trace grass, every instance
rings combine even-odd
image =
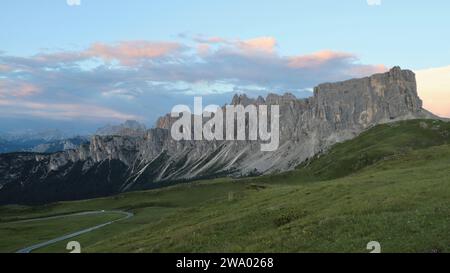
[[[127,193],[113,197],[74,202],[57,203],[41,207],[0,207],[0,216],[3,221],[20,218],[30,218],[89,210],[112,209],[128,210],[135,213],[135,217],[75,238],[81,243],[83,252],[368,252],[365,247],[369,241],[380,241],[383,252],[450,252],[450,125],[446,122],[417,120],[377,126],[348,142],[336,145],[328,153],[318,156],[289,173],[237,180],[221,179],[202,181],[149,191]],[[38,252],[65,252],[66,241],[38,250]],[[34,230],[23,230],[16,233],[31,237],[43,231],[38,228]],[[66,221],[54,225],[54,232],[70,225],[68,217]],[[11,238],[1,245],[15,244],[20,246],[20,241]]]
[[[50,240],[60,236],[64,235],[121,218],[124,216],[116,213],[103,213],[105,214],[78,216],[73,216],[42,221],[18,222],[12,222],[0,223],[0,253],[15,252],[22,248]]]

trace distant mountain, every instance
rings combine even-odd
[[[3,133],[0,137],[0,153],[27,152],[48,153],[52,153],[72,149],[76,149],[81,145],[89,142],[89,138],[80,136],[74,137],[70,137],[57,130],[48,130],[36,132],[31,131],[15,133]]]
[[[24,143],[37,140],[42,141],[48,141],[61,140],[70,137],[57,129],[48,129],[50,130],[34,131],[32,130],[15,132],[11,132],[0,134],[0,138],[10,142],[14,142],[18,143],[22,142]]]
[[[52,153],[74,149],[78,149],[81,145],[89,143],[89,137],[85,136],[70,136],[58,130],[54,130],[34,131],[30,130],[28,131],[16,132],[0,133],[0,153],[26,152],[45,153]],[[146,126],[136,121],[131,121],[131,120],[119,125],[108,125],[97,130],[95,135],[100,136],[127,136],[142,137],[145,133],[147,129]]]
[[[35,147],[47,141],[43,140],[12,140],[0,139],[0,153],[5,153],[20,152],[29,151]]]
[[[142,136],[145,132],[147,130],[146,126],[136,121],[130,120],[129,120],[124,123],[117,125],[108,125],[97,130],[95,134],[95,135],[102,136]]]
[[[88,137],[84,137],[78,136],[79,137],[75,137],[61,140],[56,140],[44,143],[36,146],[31,149],[27,151],[38,153],[52,153],[70,150],[74,150],[79,148],[81,145],[90,143],[89,142],[89,138]]]

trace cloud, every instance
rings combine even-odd
[[[300,68],[317,67],[325,64],[328,62],[343,60],[349,60],[349,61],[353,60],[357,60],[356,56],[348,53],[331,51],[332,50],[325,50],[321,51],[307,55],[299,56],[294,56],[289,58],[289,66],[293,68]]]
[[[229,40],[221,37],[205,37],[201,35],[197,35],[196,37],[191,38],[193,40],[198,43],[205,44],[220,44],[229,43]],[[187,35],[181,35],[182,38],[189,38]]]
[[[274,53],[277,45],[276,38],[267,36],[263,37],[258,37],[250,39],[245,40],[239,39],[229,39],[221,37],[213,36],[215,37],[207,37],[199,35],[194,37],[190,37],[186,35],[182,35],[183,38],[187,38],[203,46],[207,45],[209,47],[213,45],[228,46],[229,51],[230,49],[237,50],[242,53],[251,53],[249,54],[258,53]]]
[[[380,6],[382,4],[382,0],[367,0],[367,4],[370,6]]]
[[[141,120],[141,117],[129,114],[126,114],[110,109],[93,105],[66,103],[47,103],[19,100],[14,100],[0,99],[0,115],[5,116],[27,116],[40,117],[55,120],[63,120],[84,119],[88,120],[93,119],[116,120],[122,120],[122,121],[134,119],[135,120]]]
[[[80,6],[81,4],[81,0],[66,0],[67,5],[72,6]]]
[[[196,42],[195,54],[185,54],[181,57],[179,62],[155,63],[142,69],[151,80],[193,83],[200,81],[214,82],[219,81],[227,81],[237,86],[244,85],[257,85],[274,91],[289,90],[297,90],[311,87],[324,81],[330,81],[369,75],[375,73],[386,71],[386,67],[382,65],[364,65],[358,63],[358,57],[353,54],[328,50],[321,51],[314,53],[295,56],[282,56],[277,51],[277,40],[272,37],[261,37],[244,40],[215,37],[211,38],[205,37],[195,37],[191,39]]]
[[[10,96],[17,97],[26,97],[31,96],[36,94],[40,92],[40,87],[37,86],[29,83],[23,82],[15,81],[0,79],[0,97]]]
[[[79,62],[98,59],[105,62],[112,62],[117,61],[120,65],[127,66],[133,66],[143,62],[160,59],[174,57],[185,49],[184,45],[174,42],[131,41],[124,41],[115,44],[95,43],[85,50],[79,51],[73,51],[45,53],[40,53],[28,58],[8,56],[3,56],[3,61],[14,64],[16,68],[35,67],[40,68],[47,67],[54,67],[58,68],[70,66],[79,66]],[[5,70],[12,67],[5,64],[1,64],[0,71]],[[1,54],[0,60],[2,60]]]
[[[183,48],[182,44],[171,42],[162,42],[134,41],[129,42],[122,42],[116,45],[109,45],[102,43],[93,44],[84,54],[89,57],[97,57],[107,61],[117,60],[124,65],[133,65],[142,60],[159,58],[164,57],[177,52]]]
[[[88,115],[81,112],[98,111],[99,115],[91,113],[92,117],[103,118],[107,115],[120,119],[125,116],[146,117],[153,117],[163,113],[162,105],[170,109],[170,103],[177,104],[176,100],[182,96],[227,94],[243,90],[259,90],[261,94],[272,92],[299,92],[323,82],[335,81],[364,76],[385,71],[386,67],[382,65],[361,64],[358,57],[352,53],[329,50],[285,56],[279,53],[277,40],[272,37],[258,37],[250,39],[230,39],[219,37],[201,37],[190,38],[185,42],[157,41],[124,41],[112,44],[96,43],[78,51],[62,51],[41,53],[28,57],[0,54],[0,79],[3,83],[0,87],[0,98],[20,105],[19,110],[11,112],[31,115],[50,116],[56,115],[75,118]],[[31,98],[35,101],[40,101],[49,107],[37,110],[30,107]],[[77,111],[64,111],[59,106],[77,105]],[[88,102],[91,108],[81,107]],[[18,99],[30,98],[26,102]],[[0,115],[6,115],[4,110]]]
[[[4,64],[0,64],[0,72],[7,72],[12,71],[12,68]]]
[[[200,43],[202,44],[197,45],[197,54],[201,57],[203,57],[209,54],[211,49],[210,45],[205,43]]]
[[[450,65],[445,67],[440,67],[421,70],[416,71],[416,76],[418,85],[418,89],[419,95],[422,99],[424,103],[424,107],[434,113],[443,117],[450,117]]]
[[[258,52],[273,53],[277,44],[277,42],[275,38],[271,37],[260,37],[258,38],[257,38],[241,41],[238,42],[238,46],[244,51],[251,52]]]
[[[118,89],[114,89],[102,92],[102,96],[106,97],[107,98],[123,98],[128,100],[132,100],[137,98],[138,96],[142,94],[142,90],[139,89],[135,90],[131,90],[124,88],[116,88]]]

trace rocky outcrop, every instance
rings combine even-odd
[[[35,154],[21,154],[0,156],[0,199],[0,203],[23,202],[43,202],[100,196],[130,190],[150,188],[187,180],[227,175],[238,176],[257,173],[261,174],[291,170],[304,161],[327,149],[332,145],[352,138],[373,125],[404,119],[423,118],[436,118],[422,108],[422,102],[417,94],[415,76],[413,72],[396,67],[387,73],[336,83],[321,84],[314,89],[314,96],[306,99],[298,99],[291,94],[279,95],[271,94],[264,98],[251,99],[244,95],[236,95],[232,101],[233,105],[263,104],[280,106],[280,148],[273,152],[261,152],[259,141],[174,141],[170,135],[170,129],[175,120],[168,115],[159,119],[156,128],[148,130],[141,134],[134,134],[111,136],[94,136],[89,145],[84,145],[76,150],[47,155]],[[39,187],[47,189],[49,185],[64,193],[39,198]],[[73,192],[73,196],[60,189],[66,187]]]
[[[56,153],[56,152],[72,150],[77,149],[83,144],[89,143],[89,138],[87,137],[74,137],[72,138],[52,141],[40,144],[26,151],[37,153]]]

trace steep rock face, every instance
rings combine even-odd
[[[422,108],[422,102],[417,94],[415,76],[413,72],[395,67],[389,72],[364,78],[335,83],[322,84],[315,88],[313,97],[305,99],[297,99],[292,94],[278,95],[272,94],[264,98],[251,99],[244,95],[236,95],[232,101],[232,105],[266,104],[280,106],[280,148],[274,152],[261,152],[259,141],[174,141],[170,135],[170,129],[175,119],[168,115],[158,119],[156,128],[148,130],[142,135],[110,136],[94,136],[89,145],[83,145],[76,150],[47,155],[33,154],[0,155],[0,203],[21,202],[43,202],[93,197],[129,190],[150,188],[184,180],[230,175],[262,174],[289,170],[334,144],[354,137],[366,129],[377,124],[403,119],[422,118],[436,118]],[[52,190],[52,186],[63,193],[36,199],[40,188]],[[59,188],[69,188],[74,192],[73,196]]]

